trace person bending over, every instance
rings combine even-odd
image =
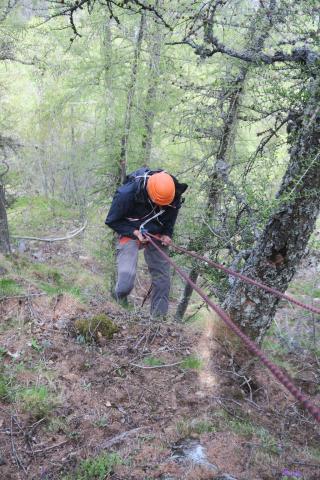
[[[172,175],[162,170],[153,171],[146,168],[141,168],[127,176],[127,181],[117,189],[112,201],[105,223],[118,234],[116,250],[117,262],[117,279],[114,296],[119,303],[127,303],[127,297],[133,288],[135,280],[139,249],[144,248],[144,256],[152,279],[151,302],[151,313],[152,317],[166,316],[168,309],[170,285],[170,267],[168,263],[142,233],[144,231],[158,236],[163,250],[167,249],[172,237],[177,215],[183,201],[182,195],[187,188],[187,184],[181,183]]]

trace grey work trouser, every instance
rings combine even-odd
[[[151,316],[158,316],[166,315],[168,310],[170,285],[170,265],[159,253],[155,247],[151,244],[147,244],[144,248],[144,255],[152,280],[151,303]],[[118,275],[115,290],[115,295],[117,299],[125,299],[133,288],[136,274],[139,249],[139,243],[133,239],[124,244],[117,243],[117,265]],[[162,245],[158,245],[165,251],[169,248]]]

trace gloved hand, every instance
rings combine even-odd
[[[148,239],[138,230],[136,230],[132,233],[139,239],[140,242],[146,244],[144,243],[148,243]]]
[[[162,244],[163,245],[168,246],[172,243],[172,239],[168,236],[166,235],[162,235],[160,236],[160,240]]]

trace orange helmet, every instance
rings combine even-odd
[[[168,205],[172,202],[175,196],[175,186],[174,182],[172,178],[168,173],[164,172],[160,172],[154,174],[148,178],[147,187],[147,192],[151,200],[156,204],[161,206]]]

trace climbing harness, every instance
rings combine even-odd
[[[160,248],[154,240],[154,238],[159,241],[154,235],[150,234],[144,230],[142,233],[158,251],[172,266],[177,272],[201,297],[209,306],[212,310],[216,312],[219,316],[227,325],[244,343],[250,352],[257,356],[261,361],[271,372],[277,379],[302,405],[313,417],[320,424],[320,408],[313,404],[306,395],[299,391],[289,378],[281,371],[279,367],[272,363],[258,346],[234,323],[224,310],[213,302],[202,290],[199,286],[189,279],[188,275]],[[290,301],[310,310],[309,306],[297,301],[291,297],[283,294],[259,282],[254,281],[245,276],[226,268],[219,265],[220,269],[225,271],[230,274],[238,277],[245,281],[255,285],[266,290],[270,293],[276,294]],[[209,260],[202,256],[200,260],[204,260],[209,264]],[[315,313],[320,313],[319,309],[311,309]],[[177,249],[186,250],[171,244],[171,246]],[[184,253],[192,253],[185,250]]]

